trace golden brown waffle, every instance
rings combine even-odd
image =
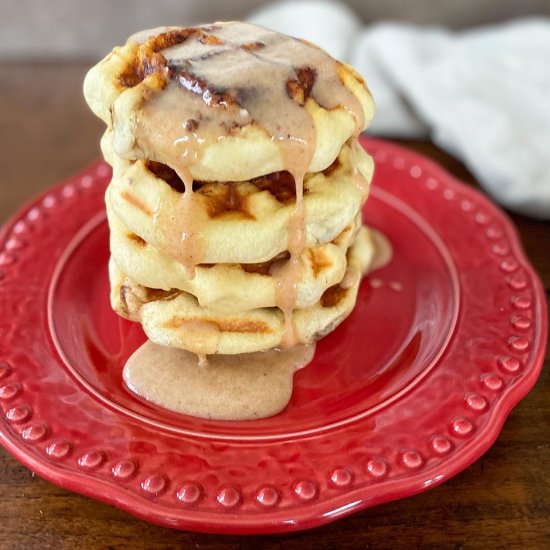
[[[268,261],[288,249],[288,225],[295,208],[294,180],[287,172],[267,175],[248,182],[230,182],[199,184],[194,186],[196,199],[194,212],[203,237],[203,243],[201,263],[255,263]],[[157,204],[163,204],[174,209],[181,200],[182,183],[166,167],[163,172],[157,166],[157,171],[145,162],[137,161],[131,164],[118,158],[113,165],[113,178],[107,196],[107,202],[126,227],[159,250],[170,253],[168,242],[171,236],[154,225]],[[306,214],[306,246],[313,247],[330,242],[347,227],[356,216],[366,198],[367,188],[360,185],[352,173],[351,152],[349,146],[344,146],[329,172],[306,175],[304,183],[304,203]],[[366,181],[370,181],[373,169],[372,160],[362,149],[357,155],[358,168],[363,174]]]
[[[129,230],[108,207],[109,226],[111,231],[110,244],[112,259],[121,272],[138,285],[161,290],[179,289],[195,296],[201,306],[220,312],[233,312],[276,306],[277,280],[271,275],[280,263],[288,260],[288,253],[283,253],[266,262],[249,264],[223,263],[201,264],[196,267],[196,273],[193,279],[188,278],[182,265]],[[347,266],[346,254],[361,225],[361,217],[357,217],[333,242],[317,247],[305,249],[299,258],[304,265],[301,279],[297,284],[296,308],[310,307],[318,301],[327,288],[337,284],[342,280]]]
[[[190,106],[194,112],[188,112],[183,122],[190,121],[191,133],[202,139],[200,160],[189,164],[192,179],[204,181],[244,181],[261,175],[285,170],[287,163],[284,152],[270,133],[245,115],[236,126],[238,111],[251,108],[255,95],[262,86],[275,97],[277,86],[282,86],[296,105],[296,117],[304,110],[312,122],[315,139],[314,149],[307,172],[320,172],[332,164],[344,143],[367,125],[374,113],[374,101],[363,80],[353,68],[330,58],[311,44],[245,23],[229,22],[204,27],[151,29],[130,37],[125,46],[116,48],[87,73],[84,85],[85,97],[92,110],[114,131],[114,152],[127,161],[142,158],[172,164],[174,159],[160,158],[159,147],[140,135],[143,98],[160,90],[159,97],[166,98],[160,120],[151,121],[166,131],[172,123],[181,126],[179,96],[169,97],[175,87],[166,84],[175,81],[182,87],[195,91]],[[339,98],[322,93],[329,88],[326,82],[317,82],[307,62],[318,55],[328,71],[325,81],[336,80],[341,84],[337,89],[346,101],[356,101],[364,114],[359,122]],[[250,56],[257,60],[263,60],[273,74],[273,82],[244,82]],[[235,113],[223,136],[209,133],[199,115],[216,110],[216,118]],[[282,64],[277,62],[281,55],[278,46],[300,66],[296,77],[277,73]],[[217,77],[227,65],[242,66],[234,71],[237,84],[221,86]],[[198,59],[209,62],[207,69],[198,76],[194,74],[194,61]]]

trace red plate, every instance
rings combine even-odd
[[[444,481],[476,460],[495,440],[509,411],[534,384],[542,366],[546,335],[546,311],[542,288],[525,258],[511,225],[499,210],[474,190],[460,184],[433,163],[407,150],[378,140],[363,140],[377,162],[374,185],[365,212],[366,222],[384,232],[394,245],[394,258],[388,266],[368,276],[362,284],[356,309],[345,323],[319,343],[314,361],[296,374],[292,401],[284,412],[270,419],[245,422],[208,421],[174,414],[134,398],[122,385],[121,370],[126,359],[145,338],[139,326],[120,320],[108,307],[108,231],[102,202],[111,170],[102,162],[37,199],[8,223],[0,235],[0,439],[5,447],[27,466],[51,482],[118,506],[146,520],[177,528],[226,533],[265,533],[306,529],[383,502],[417,493]]]

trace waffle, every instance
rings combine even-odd
[[[246,182],[224,182],[208,183],[195,189],[194,219],[203,236],[202,257],[195,263],[254,263],[267,261],[288,249],[288,225],[295,207],[294,181],[288,172],[271,174]],[[119,160],[114,163],[113,179],[106,199],[113,211],[130,230],[155,247],[170,254],[170,234],[155,226],[154,221],[157,205],[164,204],[174,212],[181,203],[182,182],[169,170],[153,165],[148,169],[145,162],[137,161],[132,164]],[[306,246],[312,247],[331,242],[356,217],[366,197],[367,188],[361,186],[351,172],[351,152],[349,146],[345,146],[329,171],[306,175],[304,182],[304,206],[306,214]],[[361,182],[370,181],[372,170],[372,159],[362,150],[357,154],[358,168],[363,176]]]
[[[289,258],[287,251],[265,262],[248,264],[226,263],[198,264],[194,279],[188,278],[182,265],[129,230],[109,208],[107,208],[110,228],[110,244],[112,259],[121,272],[138,285],[159,290],[183,290],[196,297],[201,306],[221,312],[247,311],[252,309],[276,306],[277,281],[270,273]],[[361,225],[361,220],[359,215],[334,241],[318,247],[305,249],[299,257],[304,269],[300,280],[297,284],[295,308],[309,307],[317,302],[325,291],[342,280],[347,266],[346,254]]]
[[[218,23],[208,26],[182,29],[171,27],[154,29],[131,36],[125,46],[116,48],[103,60],[88,72],[84,84],[85,97],[92,111],[114,130],[114,153],[127,160],[142,158],[174,165],[174,158],[161,153],[159,145],[150,135],[144,136],[139,131],[142,124],[167,128],[187,124],[202,141],[200,160],[188,164],[191,178],[202,181],[244,181],[261,175],[285,170],[288,164],[283,149],[272,139],[274,135],[248,115],[241,116],[241,111],[254,112],[254,100],[260,93],[267,93],[272,101],[276,95],[273,80],[244,82],[243,75],[247,70],[251,58],[265,60],[274,80],[293,100],[283,105],[284,109],[295,108],[291,115],[307,119],[316,144],[305,172],[319,172],[331,165],[345,142],[367,125],[374,113],[374,104],[370,93],[358,73],[350,66],[333,60],[320,50],[301,40],[288,41],[284,35],[246,23]],[[287,67],[278,62],[281,55],[277,48],[282,42],[287,56],[293,57],[300,68],[287,77]],[[142,110],[143,98],[156,94],[162,113],[154,116]],[[174,86],[167,86],[170,81],[193,92],[188,94],[189,106],[182,112]],[[309,68],[314,57],[327,66],[326,76],[317,74],[317,82]],[[221,86],[216,77],[228,64],[237,67]],[[336,79],[343,84],[338,87],[339,95],[330,94],[324,80]],[[198,76],[194,70],[197,60],[210,62],[205,73]],[[206,120],[213,110],[220,121],[211,132]],[[219,139],[218,127],[225,124],[227,128],[223,140]],[[343,101],[356,103],[356,115],[346,107]]]

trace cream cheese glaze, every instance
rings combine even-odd
[[[206,418],[230,420],[249,420],[267,417],[277,414],[286,407],[292,394],[293,376],[296,370],[308,364],[314,355],[315,345],[297,346],[283,350],[272,349],[262,352],[238,355],[210,355],[207,361],[185,350],[163,347],[148,341],[133,354],[124,367],[123,376],[125,383],[131,391],[156,404],[180,413]]]

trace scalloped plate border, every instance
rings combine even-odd
[[[262,484],[254,490],[241,490],[233,484],[222,484],[213,494],[192,479],[184,482],[168,479],[163,473],[139,471],[138,464],[130,458],[112,462],[106,453],[98,449],[77,452],[77,443],[57,438],[48,423],[34,421],[32,407],[19,401],[26,387],[18,378],[18,366],[2,347],[0,353],[0,441],[16,458],[44,478],[70,490],[113,504],[145,520],[165,526],[219,533],[274,533],[311,528],[368,507],[421,492],[437,485],[461,471],[482,455],[496,439],[508,414],[534,385],[542,367],[547,339],[546,302],[542,286],[523,254],[516,234],[506,216],[478,192],[462,184],[432,162],[413,152],[381,140],[363,139],[363,145],[374,154],[377,165],[393,171],[423,193],[440,193],[445,200],[458,206],[466,217],[472,217],[490,245],[490,254],[495,259],[511,293],[509,300],[514,313],[509,319],[512,335],[506,338],[507,354],[499,354],[491,369],[483,368],[476,385],[464,394],[462,408],[446,421],[448,429],[435,431],[426,442],[431,453],[413,448],[396,449],[392,456],[368,455],[360,465],[335,465],[324,472],[323,482],[297,477],[282,488]],[[10,283],[9,274],[21,251],[28,246],[27,235],[36,224],[43,222],[58,205],[97,191],[109,179],[110,169],[101,162],[33,200],[9,221],[0,232],[0,305],[9,293],[1,294]],[[476,425],[476,415],[488,415],[480,427]],[[133,491],[120,483],[130,479],[134,480]],[[349,426],[343,426],[337,435],[344,435]],[[307,436],[303,444],[307,454],[309,442]],[[108,468],[102,476],[96,472]]]

